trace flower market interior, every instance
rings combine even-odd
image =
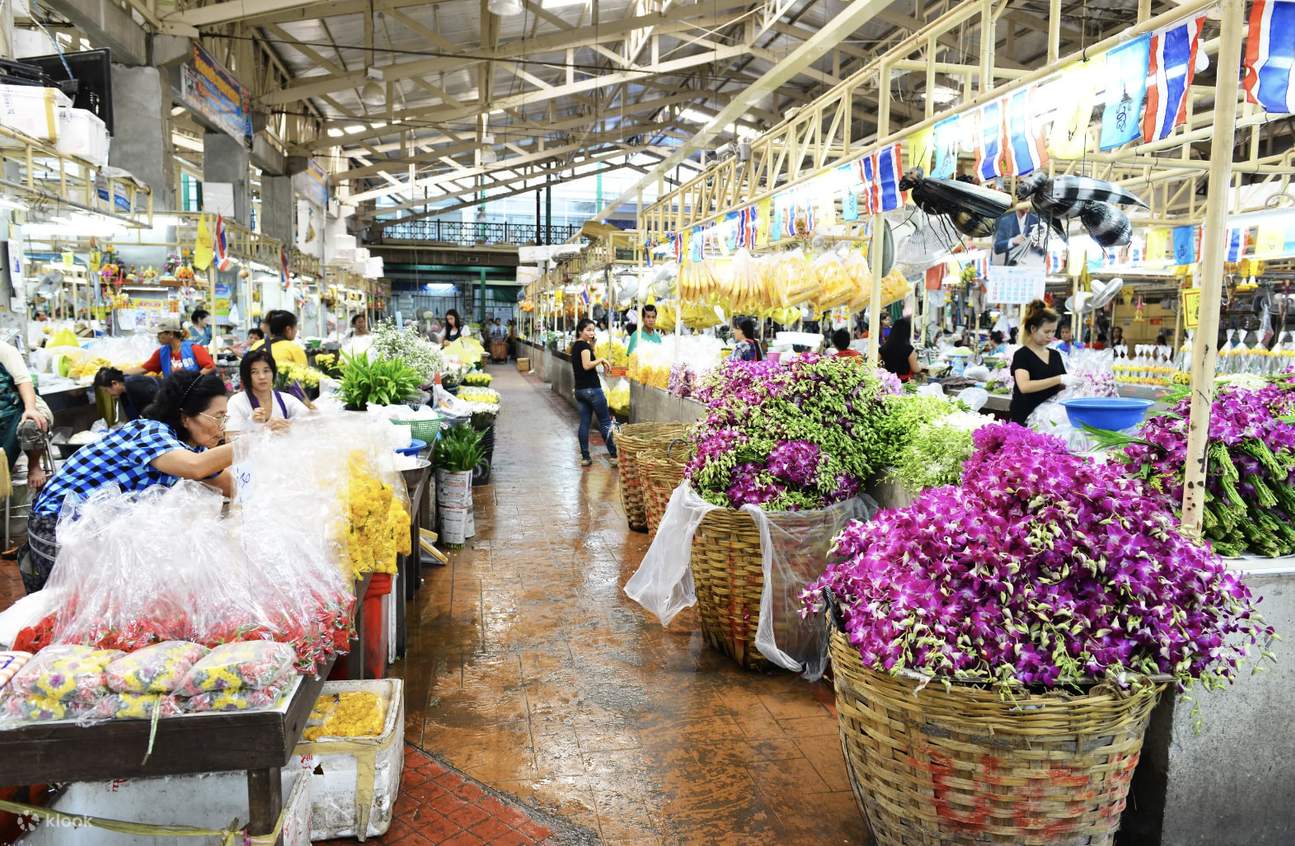
[[[1295,663],[1295,104],[1295,0],[0,0],[0,844],[391,844],[1011,846],[1291,846],[1295,838]]]

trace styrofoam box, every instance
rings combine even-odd
[[[362,691],[376,693],[387,710],[381,736],[364,738],[325,738],[299,742],[289,766],[299,766],[310,774],[312,840],[351,837],[363,838],[383,835],[390,826],[403,770],[404,734],[403,682],[399,679],[325,682],[320,698],[337,693]],[[372,800],[362,805],[357,798],[362,786],[362,757],[372,757]],[[364,752],[347,751],[357,745],[365,748]],[[338,752],[329,752],[330,747],[340,747]]]
[[[108,164],[110,137],[103,122],[99,117],[88,110],[72,108],[61,111],[59,118],[60,124],[56,146],[59,152],[86,160],[98,167],[102,167]]]
[[[235,818],[245,825],[249,815],[246,773],[240,771],[107,782],[83,782],[70,784],[52,807],[66,813],[155,825],[180,825],[223,831]],[[24,846],[80,846],[90,843],[100,846],[171,846],[181,841],[188,846],[219,846],[221,839],[119,834],[98,828],[63,826],[46,822],[20,840]],[[310,779],[295,766],[282,769],[283,821],[283,846],[309,846],[311,826]]]
[[[33,139],[50,142],[57,141],[60,128],[59,112],[71,108],[71,100],[58,89],[27,86],[0,84],[0,125]],[[0,135],[0,145],[16,145],[15,141],[4,135]]]

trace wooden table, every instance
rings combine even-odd
[[[151,720],[115,720],[84,727],[68,722],[35,724],[0,732],[0,784],[14,785],[137,778],[244,770],[247,775],[250,835],[263,835],[272,832],[282,809],[281,769],[289,762],[332,665],[331,660],[317,678],[303,678],[284,710],[183,715],[159,720],[152,752],[145,763]]]

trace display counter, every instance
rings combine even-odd
[[[696,400],[679,397],[659,388],[631,381],[630,422],[675,422],[692,423],[702,418],[705,414],[705,406]]]

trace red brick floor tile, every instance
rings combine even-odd
[[[487,810],[478,805],[472,804],[465,804],[447,815],[448,819],[463,829],[471,831],[477,825],[489,819],[490,815]]]

